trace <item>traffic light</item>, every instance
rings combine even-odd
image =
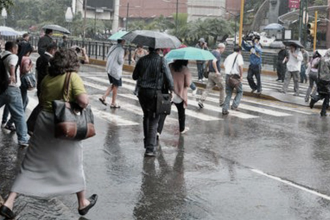
[[[311,22],[307,24],[307,34],[312,36],[313,38],[316,33],[315,28],[315,24],[312,22]]]

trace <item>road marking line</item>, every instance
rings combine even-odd
[[[240,112],[236,111],[230,111],[230,116],[239,117],[237,118],[246,119],[258,118],[260,116],[256,116]],[[214,111],[219,113],[220,112],[222,108],[221,107],[217,107],[212,105],[210,105],[203,103],[204,107],[204,109]],[[188,103],[192,105],[198,106],[198,102],[193,100],[188,100]]]
[[[221,118],[219,118],[211,116],[198,112],[193,111],[188,109],[186,109],[185,112],[186,115],[192,117],[205,121],[215,121],[224,120]],[[117,94],[123,97],[130,98],[128,99],[138,100],[138,99],[135,95],[131,94]],[[172,105],[171,111],[177,112],[177,108],[176,107]]]
[[[287,185],[291,186],[304,191],[312,194],[323,198],[327,200],[330,200],[330,196],[328,196],[324,194],[318,192],[314,190],[309,189],[305,187],[292,182],[287,180],[285,180],[275,176],[267,174],[259,170],[255,169],[249,169],[253,172],[258,174],[272,179],[283,183]]]

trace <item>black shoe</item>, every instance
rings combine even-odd
[[[198,105],[200,108],[204,108],[204,106],[202,102],[200,101],[199,100]]]
[[[92,196],[87,199],[90,201],[90,204],[84,208],[82,209],[78,209],[79,214],[82,215],[86,215],[91,208],[96,204],[98,197],[96,194],[93,194]]]
[[[3,204],[0,208],[0,215],[5,217],[7,219],[13,219],[15,218],[15,214],[10,209],[4,205]]]
[[[228,115],[230,113],[227,111],[222,111],[222,115]]]
[[[320,113],[321,117],[326,117],[328,115],[324,112],[322,112]]]
[[[144,155],[146,157],[156,157],[156,154],[155,150],[149,149],[147,148]]]
[[[311,100],[309,105],[311,109],[312,109],[317,101],[315,97],[313,96],[311,96]]]
[[[238,107],[231,106],[231,110],[238,111],[239,111]]]

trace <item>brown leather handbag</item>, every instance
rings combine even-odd
[[[83,109],[76,103],[72,102],[69,102],[69,93],[68,95],[70,85],[71,77],[71,73],[66,73],[66,77],[65,82],[63,88],[63,96],[64,100],[53,100],[52,105],[54,114],[55,130],[55,137],[57,138],[73,140],[83,140],[95,136],[94,117],[90,105]]]

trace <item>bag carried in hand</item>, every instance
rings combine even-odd
[[[160,67],[160,71],[164,80],[163,83],[163,85],[161,91],[156,91],[156,114],[164,114],[169,115],[171,112],[171,96],[168,91],[169,91],[168,87],[168,83],[166,80],[166,79],[163,68],[163,58],[161,58]]]
[[[73,140],[81,140],[89,138],[95,135],[94,121],[94,117],[90,106],[85,107],[87,108],[82,109],[77,103],[69,102],[69,97],[68,93],[70,84],[71,77],[71,73],[66,73],[66,77],[63,90],[63,94],[64,100],[53,100],[52,105],[54,114],[55,130],[55,137],[57,138]]]
[[[36,78],[34,73],[30,72],[28,73],[27,73],[21,76],[21,82],[22,86],[28,89],[28,90],[32,90],[32,89],[36,88],[37,82]]]
[[[236,74],[232,74],[229,76],[228,83],[231,88],[237,88],[240,84],[240,76]]]
[[[169,115],[171,112],[171,95],[167,93],[167,94],[162,93],[161,91],[157,91],[157,95],[156,110],[156,114],[164,114]]]

